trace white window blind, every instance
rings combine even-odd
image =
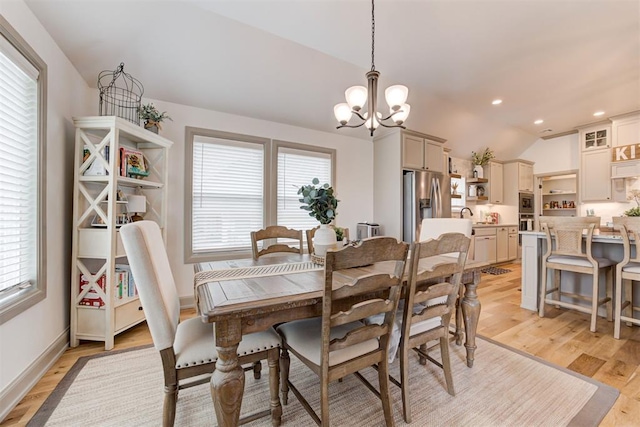
[[[0,35],[0,292],[16,286],[31,284],[35,284],[37,276],[37,249],[38,209],[37,202],[38,156],[37,138],[38,128],[38,71]]]
[[[291,228],[304,230],[313,228],[319,225],[318,221],[309,215],[308,211],[300,209],[301,204],[299,200],[301,196],[297,194],[299,187],[312,183],[313,178],[318,178],[321,185],[328,183],[332,185],[331,179],[332,175],[332,159],[331,154],[283,147],[279,147],[277,162],[277,224]]]
[[[193,196],[192,219],[192,249],[194,254],[206,252],[237,250],[251,248],[250,232],[263,228],[264,194],[263,178],[264,174],[264,149],[262,144],[235,141],[199,136],[195,136],[193,146]]]

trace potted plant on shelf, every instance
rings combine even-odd
[[[472,151],[471,161],[474,166],[473,170],[473,174],[474,178],[483,178],[483,167],[491,160],[495,157],[493,151],[486,147],[482,152],[478,153]]]
[[[165,111],[160,113],[158,109],[151,103],[149,104],[140,106],[138,110],[139,118],[144,121],[144,125],[145,129],[149,130],[157,134],[160,129],[161,131],[161,122],[164,120],[172,120]]]
[[[313,239],[314,249],[317,256],[325,256],[326,250],[336,246],[337,240],[335,230],[328,225],[338,216],[336,210],[339,201],[334,195],[334,189],[327,183],[319,186],[319,178],[313,178],[312,184],[304,185],[298,189],[298,194],[302,196],[299,200],[302,204],[301,209],[309,212],[309,216],[313,217],[321,223],[320,228],[316,231]]]

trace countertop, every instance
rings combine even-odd
[[[471,226],[474,228],[496,227],[518,227],[518,225],[514,223],[513,224],[507,223],[492,224],[484,223],[475,223]]]

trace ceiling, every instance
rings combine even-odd
[[[471,151],[489,145],[501,159],[514,158],[541,136],[569,131],[577,126],[601,120],[592,114],[602,109],[605,118],[640,109],[640,0],[528,0],[510,1],[472,0],[424,1],[378,0],[376,4],[375,66],[381,74],[380,91],[392,84],[405,84],[410,90],[411,114],[406,124],[410,129],[445,138],[454,155],[467,157]],[[113,70],[123,61],[126,71],[143,82],[145,97],[368,139],[368,132],[363,128],[337,130],[332,106],[344,100],[344,90],[351,85],[366,85],[365,74],[371,67],[371,2],[315,0],[280,1],[24,0],[91,87],[95,87],[101,70]],[[490,104],[495,97],[504,100],[498,107]],[[535,119],[544,119],[543,125],[533,125]]]

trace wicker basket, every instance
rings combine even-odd
[[[325,263],[325,257],[320,256],[313,254],[311,254],[311,260],[314,264],[319,265],[324,265]]]

